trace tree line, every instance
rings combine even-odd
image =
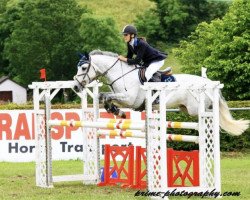
[[[39,80],[39,69],[46,68],[48,80],[71,80],[76,71],[77,57],[77,52],[87,52],[97,49],[119,53],[124,53],[126,49],[119,30],[112,17],[97,17],[91,10],[86,7],[79,6],[75,0],[28,0],[24,1],[0,0],[0,64],[1,68],[0,75],[8,75],[17,82],[26,86],[32,82]],[[145,36],[150,43],[157,47],[164,48],[170,44],[178,47],[173,51],[182,64],[182,71],[194,74],[198,74],[201,67],[206,65],[209,77],[222,81],[226,87],[226,96],[231,99],[249,99],[250,95],[248,88],[250,79],[249,74],[249,26],[249,0],[236,0],[232,3],[203,0],[150,0],[155,3],[155,7],[148,10],[138,16],[134,23],[137,27],[140,35]]]
[[[39,80],[39,69],[46,68],[48,80],[72,80],[73,76],[76,72],[76,66],[78,59],[77,52],[88,51],[98,48],[110,51],[120,50],[122,45],[121,40],[118,35],[118,31],[115,27],[113,18],[97,18],[85,7],[80,7],[75,0],[28,0],[22,1],[10,7],[6,6],[0,17],[1,22],[0,25],[0,49],[1,53],[0,57],[1,69],[3,73],[8,74],[16,81],[26,86],[32,82]],[[111,39],[104,36],[107,34]],[[5,1],[7,5],[8,1]]]

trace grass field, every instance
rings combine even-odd
[[[98,16],[105,17],[112,17],[115,21],[117,25],[118,28],[121,29],[127,24],[132,24],[137,15],[141,13],[145,10],[150,8],[154,6],[153,2],[149,0],[90,0],[77,0],[80,5],[86,6],[93,11],[94,14]]]
[[[144,197],[134,197],[134,195],[137,190],[127,189],[122,189],[119,187],[99,187],[92,185],[84,185],[80,182],[67,182],[54,184],[55,187],[51,189],[43,189],[35,186],[35,163],[10,163],[2,162],[0,165],[0,200],[7,200],[17,199],[26,200],[34,199],[51,200],[86,200],[88,199],[99,200],[135,199],[147,199]],[[242,199],[249,200],[250,198],[250,154],[228,154],[223,154],[221,163],[222,167],[222,192],[241,192],[241,197],[223,197],[223,199],[236,200]],[[68,174],[77,174],[82,172],[82,165],[81,161],[55,161],[53,164],[53,175]],[[170,199],[182,200],[188,198],[172,197]],[[194,197],[190,199],[200,199]]]

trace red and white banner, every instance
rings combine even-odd
[[[15,162],[24,162],[35,161],[35,131],[36,127],[33,110],[0,110],[0,161]],[[53,127],[53,131],[51,131],[52,143],[52,156],[53,160],[83,159],[83,138],[81,128],[75,127],[58,127]],[[145,139],[139,138],[131,138],[111,137],[107,136],[105,137],[101,137],[100,141],[101,159],[103,158],[103,152],[104,144],[119,145],[131,145],[131,144],[145,147]],[[80,120],[81,109],[71,109],[69,110],[51,110],[51,119],[68,120]],[[125,110],[128,118],[136,121],[144,119],[144,114],[126,109]],[[103,110],[100,110],[100,118],[113,118],[113,115],[107,113]]]

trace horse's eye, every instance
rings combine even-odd
[[[88,67],[82,66],[82,70],[85,71],[87,68]]]

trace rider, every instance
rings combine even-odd
[[[166,59],[167,55],[168,54],[163,53],[152,47],[142,38],[138,38],[137,35],[137,28],[131,25],[126,25],[123,29],[122,33],[124,37],[125,42],[127,42],[127,49],[128,47],[127,56],[125,57],[119,54],[118,59],[125,62],[126,62],[130,65],[139,65],[145,67],[146,67],[145,78],[146,76],[147,81],[149,81],[155,72],[161,68],[164,64],[164,59]],[[134,59],[133,56],[135,53],[136,57]]]

